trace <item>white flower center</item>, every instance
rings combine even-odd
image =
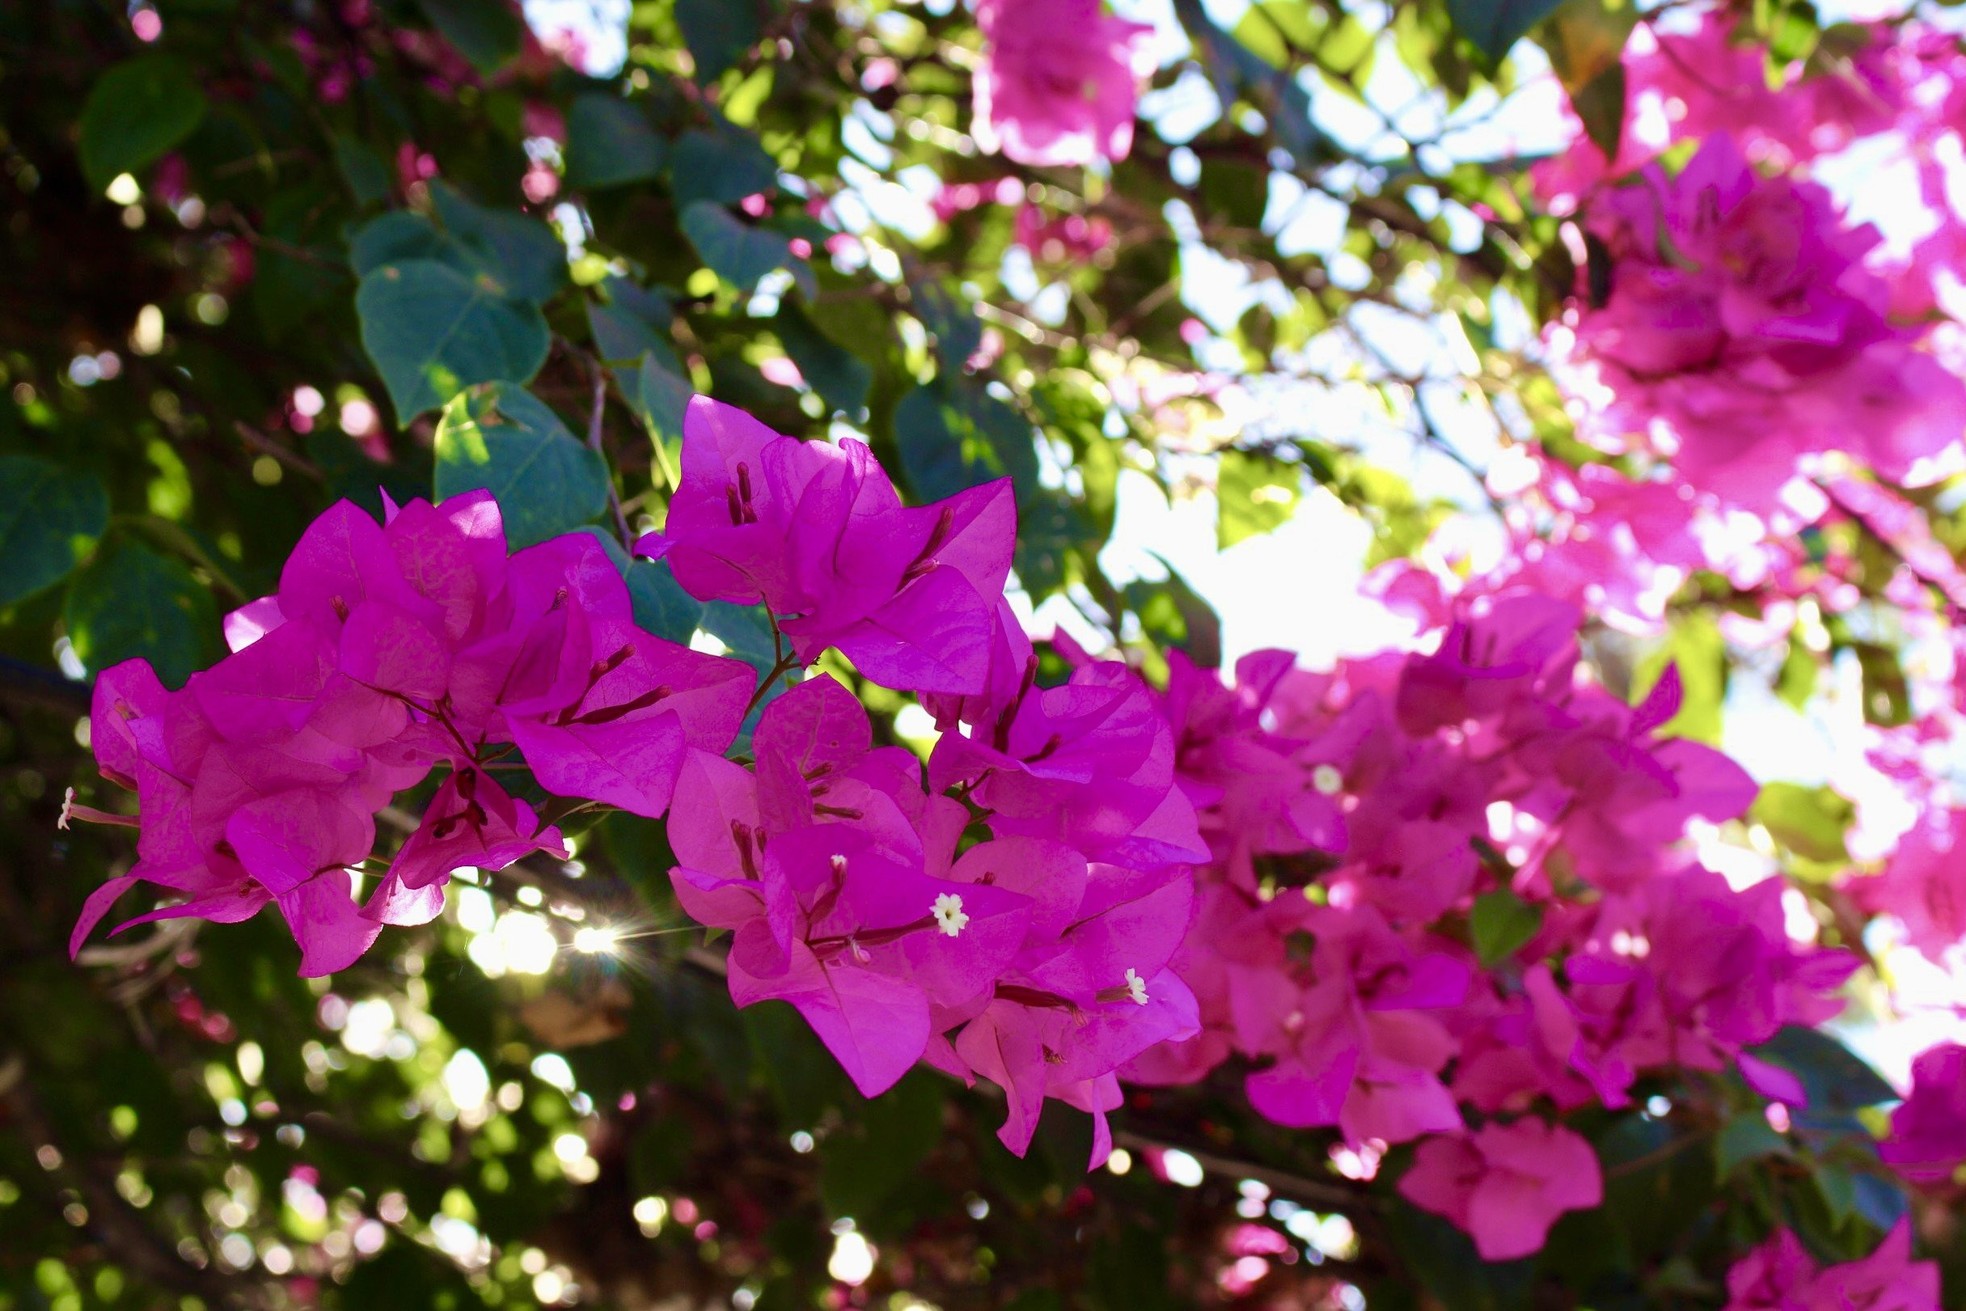
[[[1335,796],[1343,790],[1344,782],[1342,773],[1333,765],[1326,763],[1317,765],[1312,773],[1311,782],[1316,791],[1325,796]]]
[[[1143,1006],[1148,1004],[1149,998],[1145,981],[1137,973],[1135,969],[1128,967],[1124,979],[1128,997],[1137,1004]]]
[[[971,918],[963,909],[963,900],[959,894],[945,893],[937,895],[932,907],[932,914],[941,933],[952,938],[959,936]]]

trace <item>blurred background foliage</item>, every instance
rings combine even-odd
[[[786,432],[862,434],[920,500],[1010,474],[1023,522],[1016,575],[1030,603],[1063,605],[1153,670],[1172,646],[1207,663],[1222,650],[1216,613],[1181,577],[1108,576],[1122,474],[1215,489],[1222,547],[1279,528],[1314,494],[1334,496],[1371,530],[1370,562],[1414,553],[1452,505],[1487,495],[1450,434],[1467,410],[1561,450],[1568,419],[1523,352],[1575,276],[1554,220],[1530,204],[1521,160],[1466,145],[1515,78],[1505,52],[1530,29],[1598,135],[1623,112],[1615,57],[1634,12],[1606,1],[1434,0],[1173,2],[1163,28],[1185,36],[1146,94],[1171,107],[1111,171],[1031,169],[977,154],[966,133],[977,30],[961,6],[862,0],[639,0],[626,10],[625,51],[551,49],[496,0],[37,0],[0,8],[0,744],[0,1307],[800,1306],[1570,1306],[1526,1266],[1483,1268],[1452,1229],[1333,1169],[1326,1135],[1281,1131],[1249,1113],[1233,1078],[1131,1097],[1113,1169],[1086,1178],[1083,1122],[1051,1116],[1027,1161],[998,1148],[990,1100],[922,1071],[867,1103],[785,1007],[738,1012],[669,898],[661,826],[618,815],[576,834],[577,863],[481,877],[430,930],[403,932],[333,981],[295,979],[292,946],[265,920],[204,936],[186,921],[66,956],[81,898],[131,856],[115,830],[55,832],[63,790],[93,787],[83,714],[89,672],[143,654],[174,684],[218,653],[218,615],[269,590],[300,528],[333,500],[497,491],[515,546],[586,525],[610,536],[660,514],[688,395],[708,391]],[[1743,1160],[1767,1202],[1854,1256],[1903,1203],[1863,1175],[1787,1161],[1745,1130],[1690,1144],[1632,1119],[1605,1152],[1611,1208],[1566,1220],[1551,1245],[1562,1284],[1625,1289],[1593,1306],[1715,1305],[1692,1252],[1737,1225],[1718,1189]],[[641,621],[771,659],[745,612],[702,607],[632,565]],[[1694,737],[1717,725],[1722,657],[1697,615],[1674,632]],[[1205,382],[1227,367],[1287,393],[1260,426],[1230,422]],[[1767,826],[1805,856],[1835,857],[1841,836],[1780,795],[1764,798]],[[1364,93],[1375,67],[1394,62],[1439,111],[1419,130]],[[1890,1095],[1867,1071],[1803,1051],[1846,1117]],[[1819,36],[1807,4],[1756,3],[1750,20],[1804,59]],[[1202,325],[1183,288],[1211,278],[1265,288],[1231,321]],[[1320,127],[1322,113],[1378,116],[1382,148],[1358,153]],[[1427,491],[1384,454],[1389,437],[1437,462]],[[1311,211],[1338,229],[1315,250],[1282,237]]]

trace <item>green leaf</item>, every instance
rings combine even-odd
[[[649,433],[665,478],[672,488],[680,470],[680,454],[683,426],[689,402],[696,392],[689,380],[665,367],[654,353],[645,356],[637,374],[636,401],[638,412]]]
[[[63,625],[77,657],[94,672],[133,657],[148,658],[166,685],[179,686],[212,655],[218,619],[211,591],[183,565],[134,540],[120,540],[103,550],[72,580],[63,610]]]
[[[118,175],[138,171],[186,139],[195,130],[207,110],[207,98],[191,72],[177,58],[155,51],[111,67],[93,85],[82,110],[79,125],[79,150],[84,174],[91,187],[99,193]]]
[[[363,345],[384,380],[400,421],[405,422],[444,403],[468,386],[491,381],[526,383],[545,361],[550,341],[549,328],[536,306],[507,297],[486,277],[471,278],[452,266],[425,258],[380,265],[362,277],[356,300]]]
[[[666,563],[637,559],[628,566],[626,575],[636,623],[644,629],[679,645],[687,645],[704,619],[705,605],[685,592]]]
[[[791,258],[788,238],[774,230],[745,224],[721,205],[707,201],[696,201],[683,208],[680,225],[708,267],[740,290],[749,293],[764,275],[788,263]]]
[[[1752,821],[1763,825],[1779,845],[1806,861],[1832,866],[1832,872],[1839,872],[1849,859],[1844,835],[1855,817],[1855,804],[1828,787],[1810,787],[1777,780],[1762,787],[1748,815]]]
[[[488,489],[499,502],[510,547],[517,550],[580,527],[599,517],[607,505],[608,473],[601,455],[580,443],[548,407],[521,388],[513,387],[457,396],[446,406],[436,434],[435,492],[440,498],[479,488]]]
[[[429,184],[438,215],[447,233],[485,269],[498,271],[509,294],[540,304],[559,291],[566,278],[566,249],[551,227],[517,211],[481,206],[440,179]]]
[[[1242,98],[1255,105],[1269,121],[1280,145],[1301,162],[1315,162],[1322,154],[1321,137],[1311,118],[1309,92],[1285,69],[1271,66],[1264,56],[1277,53],[1275,44],[1266,45],[1260,53],[1217,26],[1200,0],[1174,0],[1177,14],[1196,40],[1218,95],[1226,105]],[[1334,33],[1319,42],[1320,58],[1324,57],[1338,35]],[[1366,49],[1370,48],[1370,34],[1366,36]]]
[[[1301,467],[1266,455],[1249,453],[1232,448],[1224,450],[1219,457],[1217,476],[1218,516],[1218,549],[1226,549],[1247,538],[1273,531],[1290,520],[1298,502]]]
[[[715,80],[761,40],[763,32],[756,0],[676,0],[675,19],[695,63],[697,82],[706,85]]]
[[[938,500],[1009,473],[1022,496],[1036,487],[1037,459],[1031,429],[1017,413],[970,381],[941,378],[913,389],[897,404],[893,417],[895,439],[907,483],[921,501]]]
[[[938,283],[923,281],[911,283],[914,310],[935,341],[937,357],[948,372],[958,374],[981,347],[982,324],[973,306],[967,300]]]
[[[1584,125],[1590,140],[1610,159],[1616,159],[1622,134],[1627,88],[1621,53],[1637,21],[1637,6],[1628,0],[1567,0],[1557,8],[1537,37]]]
[[[1135,580],[1127,584],[1124,594],[1128,606],[1138,617],[1144,632],[1160,649],[1182,649],[1200,668],[1219,668],[1222,649],[1219,617],[1211,606],[1163,556],[1150,552],[1167,571],[1168,577],[1161,581]]]
[[[731,656],[751,664],[762,672],[769,670],[776,661],[777,653],[770,620],[762,606],[742,606],[720,601],[706,603],[701,628],[724,645]]]
[[[606,93],[591,92],[575,98],[567,118],[566,180],[569,186],[590,190],[651,180],[659,176],[668,157],[668,140],[658,133],[637,104]]]
[[[673,307],[668,297],[660,291],[644,289],[620,277],[608,277],[600,287],[606,299],[589,300],[587,307],[588,320],[596,351],[604,361],[637,362],[652,351],[671,372],[682,372],[672,343]]]
[[[1582,122],[1589,138],[1608,159],[1615,160],[1620,150],[1627,97],[1627,77],[1623,64],[1617,64],[1590,81],[1572,95],[1572,105]]]
[[[380,154],[358,139],[344,134],[335,134],[334,149],[337,165],[357,205],[367,205],[388,200],[392,179],[388,164]]]
[[[1486,967],[1492,967],[1511,957],[1534,937],[1542,926],[1543,912],[1541,907],[1527,903],[1509,889],[1497,889],[1481,895],[1475,901],[1470,918],[1471,938],[1480,961]]]
[[[672,191],[676,204],[685,207],[699,200],[733,203],[753,195],[777,189],[778,165],[753,133],[720,120],[711,130],[691,129],[676,141],[672,170]]]
[[[1798,710],[1803,709],[1814,694],[1818,677],[1818,658],[1797,635],[1791,635],[1783,662],[1777,677],[1775,689],[1778,695],[1785,703]]]
[[[1774,1156],[1790,1157],[1794,1153],[1787,1139],[1772,1128],[1763,1114],[1756,1109],[1743,1112],[1729,1121],[1716,1137],[1714,1146],[1718,1180],[1725,1181],[1740,1165]]]
[[[431,185],[442,227],[411,211],[397,210],[382,214],[355,230],[350,239],[350,261],[358,276],[365,276],[383,264],[425,259],[444,263],[506,295],[542,304],[559,290],[565,279],[565,249],[550,228],[524,215],[480,206],[440,180]]]
[[[820,1150],[819,1187],[826,1209],[835,1216],[853,1216],[864,1228],[869,1217],[877,1215],[879,1204],[909,1180],[942,1137],[942,1114],[948,1085],[931,1074],[916,1070],[883,1095],[857,1105],[849,1122],[826,1138]]]
[[[496,0],[418,0],[425,15],[447,41],[481,73],[489,74],[497,71],[519,54],[523,44],[524,26],[516,7]]]
[[[1562,0],[1447,0],[1448,11],[1456,28],[1493,63],[1499,63],[1509,50],[1530,28],[1557,9]]]
[[[1673,623],[1666,640],[1638,664],[1633,681],[1633,704],[1640,703],[1670,663],[1677,665],[1682,687],[1681,707],[1674,717],[1656,731],[1658,736],[1687,738],[1717,746],[1720,740],[1727,673],[1725,641],[1714,617],[1703,610],[1684,615]]]
[[[874,376],[872,367],[853,353],[821,332],[795,303],[784,299],[772,323],[786,352],[815,391],[833,409],[855,418],[864,409]]]
[[[18,456],[0,458],[0,561],[0,608],[14,603],[67,577],[91,552],[108,524],[109,497],[99,479],[40,459]]]
[[[1826,1112],[1847,1112],[1897,1099],[1898,1094],[1887,1082],[1833,1036],[1820,1030],[1793,1025],[1782,1028],[1773,1040],[1749,1051],[1749,1055],[1788,1070],[1801,1081],[1809,1099],[1808,1111],[1812,1116]]]

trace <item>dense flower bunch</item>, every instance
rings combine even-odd
[[[1908,1179],[1922,1184],[1943,1186],[1954,1183],[1961,1166],[1966,1166],[1966,1046],[1946,1042],[1923,1052],[1913,1064],[1913,1083],[1907,1098],[1892,1114],[1889,1137],[1880,1147],[1880,1157]]]
[[[535,850],[566,854],[557,832],[496,781],[516,747],[543,788],[651,816],[662,815],[687,750],[726,747],[738,731],[756,677],[748,665],[666,643],[634,625],[626,584],[595,537],[574,534],[508,556],[498,509],[486,493],[470,493],[435,507],[419,500],[390,510],[383,526],[345,501],[313,523],[284,567],[278,592],[227,617],[228,657],[171,693],[142,660],[115,666],[97,680],[91,738],[104,776],[136,791],[142,823],[136,867],[94,893],[73,938],[78,945],[118,898],[138,882],[153,883],[180,901],[122,925],[185,915],[231,923],[275,901],[302,948],[302,974],[330,974],[359,958],[385,924],[424,924],[440,911],[450,871],[461,866],[500,868]],[[437,768],[447,773],[424,815],[364,905],[356,903],[353,874],[372,858],[376,812]]]
[[[1087,165],[1098,159],[1124,159],[1131,147],[1137,85],[1153,68],[1143,41],[1152,28],[1101,13],[1101,0],[976,0],[977,20],[985,39],[985,53],[974,79],[975,115],[973,133],[980,148],[1028,165]]]
[[[1897,131],[1917,142],[1934,141],[1956,115],[1961,58],[1955,38],[1922,22],[1841,24],[1818,60],[1790,63],[1771,86],[1768,49],[1745,32],[1734,13],[1719,7],[1700,14],[1686,30],[1666,30],[1644,23],[1635,30],[1621,57],[1628,91],[1617,159],[1611,162],[1581,131],[1573,149],[1534,168],[1538,192],[1560,204],[1572,204],[1592,187],[1641,168],[1677,143],[1727,131],[1739,139],[1750,157],[1780,170],[1805,165],[1861,139]]]
[[[1539,1117],[1539,1107],[1629,1106],[1635,1081],[1649,1072],[1738,1069],[1750,1084],[1779,1097],[1796,1095],[1780,1074],[1746,1053],[1788,1023],[1815,1024],[1840,1009],[1834,991],[1856,962],[1844,953],[1797,946],[1786,933],[1779,881],[1740,890],[1674,852],[1689,820],[1724,821],[1745,811],[1756,789],[1740,768],[1707,747],[1655,736],[1678,705],[1672,673],[1635,709],[1578,678],[1575,609],[1525,592],[1466,602],[1431,654],[1391,654],[1309,675],[1275,653],[1244,659],[1233,687],[1176,659],[1167,712],[1178,728],[1182,786],[1197,801],[1213,858],[1201,874],[1200,918],[1175,966],[1201,1000],[1202,1034],[1148,1054],[1129,1073],[1145,1082],[1188,1082],[1237,1051],[1255,1063],[1246,1085],[1253,1106],[1282,1125],[1336,1125],[1351,1144],[1396,1144],[1433,1134],[1401,1188],[1415,1202],[1471,1227],[1483,1254],[1495,1259],[1533,1252],[1560,1211],[1596,1204],[1598,1171],[1582,1138]],[[1476,1200],[1484,1188],[1516,1200],[1499,1208]]]
[[[1878,240],[1873,230],[1844,228],[1827,193],[1812,183],[1757,174],[1729,135],[1712,135],[1675,176],[1651,165],[1632,184],[1601,191],[1587,211],[1586,227],[1599,243],[1601,291],[1581,307],[1575,330],[1576,351],[1611,397],[1590,426],[1610,449],[1621,449],[1634,433],[1672,455],[1676,472],[1689,483],[1756,510],[1773,504],[1804,454],[1845,451],[1893,482],[1921,475],[1920,464],[1957,444],[1966,418],[1966,389],[1918,344],[1923,330],[1897,326],[1889,318],[1889,286],[1862,262]]]
[[[575,533],[508,556],[495,506],[482,494],[391,508],[383,525],[344,502],[308,529],[275,593],[229,617],[230,656],[171,693],[139,662],[102,676],[92,728],[102,772],[139,793],[139,863],[93,896],[76,943],[134,882],[155,882],[176,902],[149,915],[239,920],[273,899],[295,929],[307,974],[346,967],[389,925],[430,920],[452,870],[565,850],[541,814],[578,802],[668,819],[678,903],[699,923],[731,931],[727,981],[739,1006],[776,998],[797,1008],[864,1094],[879,1094],[918,1062],[1005,1090],[1004,1143],[1023,1152],[1049,1099],[1095,1116],[1094,1163],[1107,1156],[1121,1082],[1190,1083],[1237,1054],[1251,1105],[1279,1125],[1333,1128],[1362,1153],[1423,1139],[1400,1191],[1469,1231],[1490,1260],[1533,1254],[1559,1214],[1598,1204],[1602,1185],[1591,1144],[1555,1117],[1587,1107],[1625,1108],[1644,1076],[1734,1073],[1766,1097],[1801,1104],[1795,1078],[1751,1053],[1781,1028],[1829,1018],[1853,958],[1790,939],[1778,880],[1737,889],[1679,849],[1689,822],[1740,816],[1755,785],[1718,751],[1658,735],[1679,704],[1673,671],[1630,707],[1581,673],[1575,607],[1519,590],[1438,602],[1446,621],[1428,646],[1306,673],[1283,651],[1245,657],[1232,684],[1174,654],[1166,690],[1056,638],[1070,674],[1052,683],[1005,597],[1016,524],[1007,481],[910,508],[865,446],[782,437],[738,411],[701,398],[688,411],[681,478],[662,529],[637,543],[696,598],[763,606],[787,649],[761,690],[749,665],[676,646],[636,627],[622,575],[596,537]],[[877,741],[861,700],[826,673],[776,686],[831,647],[872,681],[919,696],[940,732],[928,759]],[[442,784],[364,905],[352,896],[373,855],[376,812],[436,769]],[[495,781],[520,767],[553,799],[534,808]],[[745,759],[727,754],[758,703]]]
[[[1792,1231],[1784,1229],[1732,1268],[1726,1284],[1730,1299],[1724,1311],[1845,1311],[1850,1308],[1868,1308],[1872,1311],[1936,1311],[1940,1304],[1940,1272],[1935,1262],[1910,1260],[1910,1225],[1900,1222],[1871,1255],[1863,1260],[1822,1268]]]

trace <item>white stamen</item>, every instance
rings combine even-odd
[[[1312,772],[1311,781],[1316,791],[1325,796],[1335,796],[1343,790],[1344,780],[1342,773],[1334,766],[1328,763],[1317,765]]]
[[[946,893],[937,895],[932,907],[932,913],[940,933],[953,938],[958,937],[971,918],[963,909],[963,900],[959,894]]]
[[[1150,1002],[1145,982],[1133,968],[1128,968],[1125,974],[1125,984],[1128,995],[1136,1004],[1144,1006]]]

